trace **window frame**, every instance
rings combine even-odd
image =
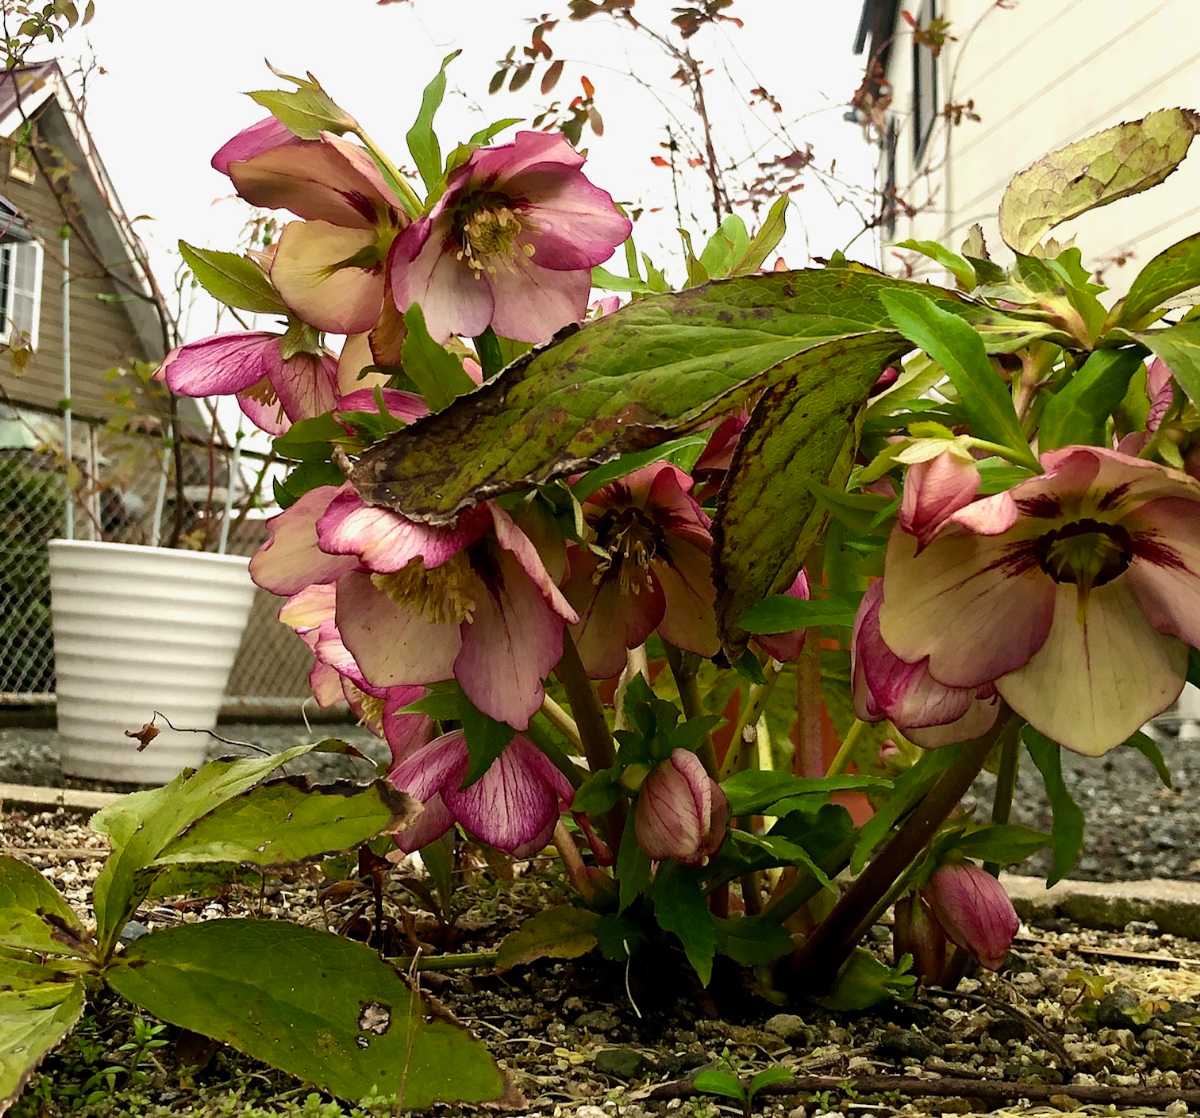
[[[38,345],[41,307],[44,254],[43,246],[36,240],[25,242],[11,242],[0,246],[0,315],[4,319],[0,325],[0,344],[11,344],[14,326],[16,299],[23,294],[31,301],[31,322],[27,325],[19,322],[15,323],[16,327],[28,335],[31,348],[36,350]],[[19,266],[18,262],[20,253],[31,253],[32,285],[28,290],[17,287],[13,279]]]
[[[939,115],[939,67],[940,55],[936,57],[928,47],[918,42],[914,39],[912,46],[912,111],[913,133],[913,162],[915,168],[924,156]],[[923,30],[939,17],[937,0],[923,0],[918,17],[918,24]]]

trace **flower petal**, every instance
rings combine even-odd
[[[402,231],[394,241],[388,259],[387,272],[394,301],[401,312],[406,311],[415,303],[420,304],[428,331],[435,341],[444,342],[454,333],[475,337],[491,323],[495,305],[491,285],[481,279],[479,274],[457,258],[458,247],[451,235],[451,219],[448,215],[444,220],[434,222],[424,219]]]
[[[515,340],[537,344],[547,341],[561,328],[581,320],[586,312],[591,285],[591,270],[557,271],[542,267],[537,260],[517,250],[509,259],[510,268],[502,264],[483,278],[482,284],[490,287],[494,304],[491,324],[496,333]]]
[[[515,556],[500,548],[488,551],[489,565],[485,573],[473,564],[479,577],[473,620],[462,624],[462,647],[454,663],[454,675],[466,695],[480,711],[517,729],[525,729],[544,700],[543,681],[562,655],[564,618],[545,601],[539,588],[528,576]]]
[[[338,579],[336,623],[343,640],[369,682],[378,687],[433,683],[451,678],[455,659],[462,645],[458,625],[432,623],[413,610],[398,606],[374,586],[369,574],[353,571]]]
[[[347,263],[375,245],[375,229],[343,228],[323,221],[289,222],[281,232],[271,271],[271,282],[291,310],[301,319],[320,330],[343,334],[353,334],[369,331],[378,323],[385,285],[382,260],[365,267]]]
[[[1175,636],[1191,647],[1200,648],[1200,501],[1182,497],[1165,497],[1147,502],[1125,521],[1127,527],[1142,526],[1134,535],[1134,558],[1125,575],[1130,593],[1152,626],[1160,632]]]
[[[915,663],[929,656],[929,671],[935,680],[951,687],[977,687],[1021,666],[1042,646],[1051,627],[1055,585],[1034,562],[1031,566],[1012,540],[973,534],[951,523],[917,555],[917,541],[897,526],[889,540],[884,577],[884,597],[879,617],[881,638],[901,660]]]
[[[559,167],[548,169],[539,166],[531,169],[509,183],[507,189],[520,201],[521,218],[531,226],[520,240],[535,246],[534,258],[541,267],[553,270],[584,270],[604,262],[631,235],[632,223],[616,210],[611,195],[588,181],[582,174],[564,175]]]
[[[1186,647],[1175,638],[1154,630],[1119,580],[1090,590],[1084,623],[1077,621],[1077,589],[1072,583],[1057,586],[1053,627],[1039,651],[1021,668],[996,680],[996,688],[1013,709],[1041,732],[1070,750],[1096,757],[1120,744],[1178,698],[1185,680],[1188,656]]]
[[[296,141],[297,137],[280,121],[272,115],[241,131],[218,150],[211,159],[211,166],[221,173],[228,175],[230,165],[235,162],[243,162],[269,151],[285,143]]]
[[[715,621],[715,590],[712,583],[711,560],[708,551],[668,535],[651,568],[655,579],[661,585],[665,598],[665,613],[657,629],[663,639],[679,648],[707,657],[715,656],[720,647]]]
[[[304,494],[287,509],[266,521],[266,527],[270,536],[251,559],[249,567],[251,576],[257,585],[282,596],[294,595],[313,583],[330,583],[359,565],[356,556],[329,555],[318,547],[317,522],[339,491],[337,486],[321,486]]]
[[[166,356],[160,369],[171,391],[181,395],[196,397],[236,393],[260,383],[267,374],[272,349],[277,362],[280,335],[263,332],[238,332],[216,335],[175,349]]]
[[[653,578],[634,595],[623,591],[618,569],[613,568],[598,580],[595,575],[600,559],[589,551],[580,549],[572,556],[570,576],[564,588],[567,598],[578,611],[579,622],[570,630],[586,672],[591,679],[608,679],[619,675],[627,664],[627,650],[643,644],[662,619],[666,609],[666,599],[660,585]]]

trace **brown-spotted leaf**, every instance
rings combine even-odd
[[[597,946],[596,928],[601,918],[598,913],[568,905],[559,905],[537,913],[524,921],[520,928],[508,935],[499,946],[497,966],[503,968],[528,963],[540,958],[576,958],[586,954]]]
[[[1057,225],[1086,212],[1157,185],[1175,170],[1186,154],[1194,135],[1200,130],[1200,116],[1189,109],[1176,108],[1157,111],[1137,121],[1124,123],[1100,132],[1043,157],[1011,180],[1000,203],[999,224],[1003,241],[1016,252],[1026,255]]]
[[[42,962],[33,954],[0,952],[0,971],[4,975],[0,987],[0,1114],[4,1114],[21,1094],[29,1078],[40,1063],[72,1030],[82,1014],[85,1001],[84,980],[55,961]]]
[[[896,333],[871,333],[820,345],[784,362],[781,373],[758,401],[742,433],[719,498],[713,525],[713,572],[717,595],[717,617],[723,645],[732,653],[740,652],[748,636],[737,622],[750,607],[768,595],[782,593],[791,583],[824,525],[825,513],[815,498],[814,483],[840,488],[848,475],[858,444],[860,417],[869,392],[883,369],[910,349],[912,344]]]
[[[936,287],[911,284],[856,266],[845,268],[783,272],[714,281],[685,291],[643,298],[583,328],[561,334],[551,344],[522,357],[481,388],[392,435],[363,454],[350,478],[366,502],[392,508],[415,520],[443,525],[476,502],[602,465],[627,452],[646,449],[701,427],[787,376],[786,362],[816,345],[890,327],[879,297],[884,290],[915,289],[970,320],[987,319],[991,348],[1003,350],[1018,338],[1045,334],[1046,324],[1034,321],[995,325],[993,312]]]

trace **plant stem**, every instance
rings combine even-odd
[[[866,732],[868,724],[857,718],[848,732],[837,753],[831,762],[825,775],[830,777],[843,774],[855,749]]]
[[[552,841],[561,859],[566,873],[571,883],[586,901],[590,903],[594,900],[594,892],[578,847],[561,817],[555,826]]]
[[[770,657],[763,668],[764,682],[752,686],[746,703],[739,714],[725,759],[720,769],[720,779],[724,780],[748,767],[751,746],[757,742],[757,733],[747,736],[747,730],[756,727],[783,669],[783,664]]]
[[[820,633],[819,628],[813,627],[808,630],[802,655],[796,660],[797,682],[796,750],[793,763],[793,772],[800,777],[818,778],[824,774],[821,710],[822,704],[819,651]]]
[[[570,714],[549,695],[545,695],[542,703],[541,712],[547,719],[567,740],[572,749],[579,755],[585,755],[585,751],[577,724]]]
[[[419,217],[424,207],[421,200],[383,151],[360,126],[356,130],[357,134],[371,154],[383,169],[385,174],[390,181],[389,185],[394,187],[406,213],[411,218]]]
[[[499,953],[493,951],[430,956],[420,956],[415,965],[418,971],[440,971],[495,966]],[[406,972],[412,968],[414,958],[410,956],[390,957],[387,961],[398,969]]]
[[[689,720],[701,716],[705,713],[699,692],[697,679],[698,659],[694,653],[687,653],[664,641],[667,660],[676,682],[685,716]],[[715,747],[710,733],[706,733],[696,751],[708,774],[715,779],[718,775],[718,765],[716,760]]]
[[[829,989],[843,962],[870,925],[872,914],[880,898],[884,897],[917,857],[970,787],[994,745],[1016,717],[1002,713],[995,727],[987,733],[964,744],[958,757],[942,775],[879,853],[840,898],[832,910],[798,951],[795,960],[795,972],[804,976],[812,989]]]
[[[994,793],[991,819],[992,823],[1001,825],[1009,823],[1019,761],[1020,749],[1019,731],[1023,723],[1014,719],[1006,729],[1000,744],[1000,761]],[[995,877],[999,875],[1000,863],[985,863],[984,868]]]
[[[568,632],[563,632],[563,652],[555,671],[565,688],[580,741],[580,746],[592,774],[611,768],[615,761],[615,752],[611,735],[600,700],[591,681],[587,675],[573,640]]]

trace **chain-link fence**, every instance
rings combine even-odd
[[[44,701],[55,691],[47,541],[62,536],[138,544],[165,544],[176,534],[182,547],[251,555],[266,537],[264,503],[270,503],[270,461],[261,454],[210,443],[181,444],[182,487],[175,485],[176,454],[160,437],[77,422],[70,462],[63,452],[62,423],[57,417],[9,410],[0,416],[0,705]],[[259,590],[226,693],[243,706],[299,704],[308,693],[306,678],[312,659],[305,646],[275,616],[280,600]]]

